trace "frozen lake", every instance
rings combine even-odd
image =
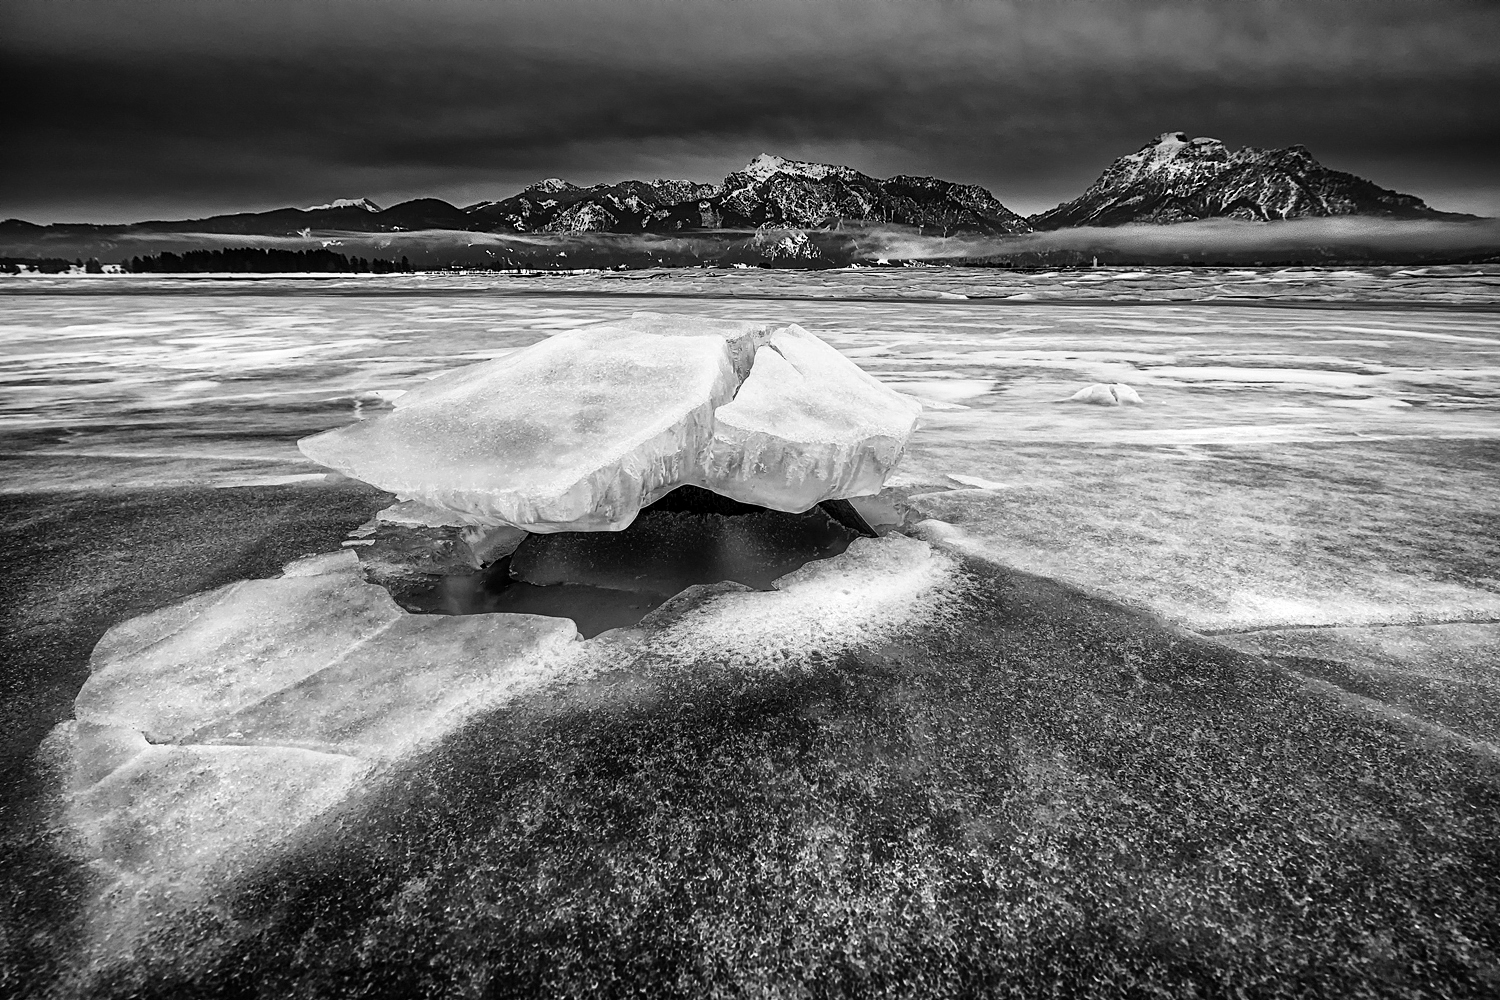
[[[1342,996],[1401,982],[1476,989],[1494,975],[1495,761],[1500,760],[1500,268],[725,271],[151,279],[135,275],[0,279],[0,506],[8,613],[1,709],[16,964],[62,995],[231,995],[250,977],[267,989],[337,994],[350,982],[397,995],[580,992],[546,957],[577,953],[581,977],[614,975],[651,955],[691,990],[758,975],[766,982],[859,983],[860,969],[894,961],[911,979],[980,994],[994,984],[1118,969],[1179,992],[1228,992],[1252,980]],[[910,513],[905,530],[781,579],[775,592],[734,593],[576,643],[555,618],[405,616],[331,552],[389,497],[325,477],[296,439],[382,410],[402,390],[557,333],[641,310],[801,323],[878,378],[923,401],[921,425],[887,493]],[[74,733],[101,771],[57,778],[38,743],[73,714],[92,654],[118,682],[93,701],[176,715],[167,742]],[[157,692],[142,664],[173,650],[172,609],[186,597],[217,638],[195,648],[183,639],[182,684]],[[514,683],[460,727],[424,720],[476,679]],[[1128,383],[1142,406],[1098,406],[1068,400],[1091,383]],[[358,717],[331,743],[295,742],[293,720]],[[189,725],[209,697],[237,698],[235,714]],[[299,657],[360,651],[296,682]],[[58,802],[85,818],[55,837]]]
[[[1411,269],[1086,270],[1037,273],[933,268],[799,272],[723,270],[535,276],[448,275],[210,279],[119,276],[9,279],[0,288],[7,308],[0,324],[0,434],[8,491],[287,484],[322,474],[296,451],[295,440],[386,406],[392,394],[449,369],[502,355],[559,331],[645,310],[797,322],[926,406],[920,430],[894,483],[907,493],[953,491],[924,502],[1005,563],[1103,590],[1200,629],[1500,618],[1495,580],[1494,455],[1500,433],[1500,267]],[[1130,383],[1146,402],[1142,407],[1099,407],[1062,401],[1092,382]]]

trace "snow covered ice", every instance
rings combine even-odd
[[[623,529],[644,507],[680,485],[699,485],[736,499],[789,512],[804,511],[820,501],[878,492],[915,428],[921,404],[882,385],[801,327],[636,313],[630,320],[561,333],[512,355],[452,372],[400,396],[393,412],[303,440],[299,446],[313,460],[409,499],[458,514],[472,524],[515,525],[532,532]]]

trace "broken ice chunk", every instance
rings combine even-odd
[[[301,450],[317,462],[403,496],[465,515],[472,523],[524,525],[528,531],[619,530],[630,523],[641,507],[696,475],[699,458],[712,433],[714,409],[732,397],[743,365],[756,344],[765,342],[772,328],[764,324],[693,320],[639,314],[630,321],[562,333],[508,357],[461,370],[411,390],[393,412],[300,441]]]
[[[1137,392],[1128,384],[1116,383],[1111,385],[1096,383],[1078,391],[1069,397],[1069,401],[1111,406],[1124,404],[1129,405],[1141,405],[1143,401]]]
[[[772,333],[769,344],[758,349],[752,369],[735,398],[715,411],[713,438],[703,481],[708,488],[741,501],[790,512],[803,512],[823,500],[876,494],[899,459],[922,411],[919,402],[878,382],[830,346],[796,325]]]
[[[623,530],[648,505],[680,485],[702,486],[736,500],[796,514],[824,501],[878,493],[915,427],[921,404],[883,385],[802,328],[638,312],[628,321],[563,333],[504,358],[449,373],[403,395],[392,412],[300,441],[300,448],[317,462],[399,494],[421,523],[516,527],[531,532]],[[506,547],[484,539],[474,550],[498,553]]]

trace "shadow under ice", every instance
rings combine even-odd
[[[565,532],[527,535],[513,552],[476,571],[379,580],[408,611],[450,615],[533,614],[572,619],[585,639],[610,629],[632,626],[677,594],[695,585],[731,582],[766,592],[774,581],[809,562],[838,555],[858,536],[874,534],[846,502],[830,502],[801,513],[787,513],[738,502],[694,486],[683,486],[651,505],[627,528],[618,532]]]

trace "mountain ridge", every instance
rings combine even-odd
[[[1302,144],[1268,150],[1249,147],[1231,151],[1218,139],[1166,131],[1136,151],[1117,158],[1079,197],[1027,218],[1011,211],[986,188],[928,176],[896,175],[882,180],[843,165],[788,159],[763,152],[718,183],[662,178],[581,186],[557,177],[543,178],[507,198],[475,202],[462,208],[436,198],[416,198],[383,208],[367,198],[340,198],[304,209],[284,208],[183,220],[153,220],[124,224],[60,223],[42,227],[13,218],[0,223],[0,231],[47,230],[80,233],[214,233],[273,236],[307,235],[314,231],[393,232],[433,229],[498,233],[670,233],[775,229],[836,230],[848,225],[894,225],[915,227],[925,233],[1007,235],[1083,226],[1166,224],[1217,217],[1261,221],[1337,215],[1373,215],[1393,218],[1471,220],[1478,217],[1434,210],[1419,198],[1380,187],[1360,177],[1323,167]]]
[[[1464,220],[1478,217],[1434,210],[1418,197],[1383,188],[1356,175],[1322,166],[1302,144],[1275,149],[1243,148],[1231,151],[1221,140],[1165,131],[1136,151],[1117,158],[1079,197],[1027,218],[1037,231],[1086,226],[1115,226],[1135,223],[1166,224],[1219,217],[1264,222],[1298,218],[1344,216],[1384,216],[1393,218]]]

